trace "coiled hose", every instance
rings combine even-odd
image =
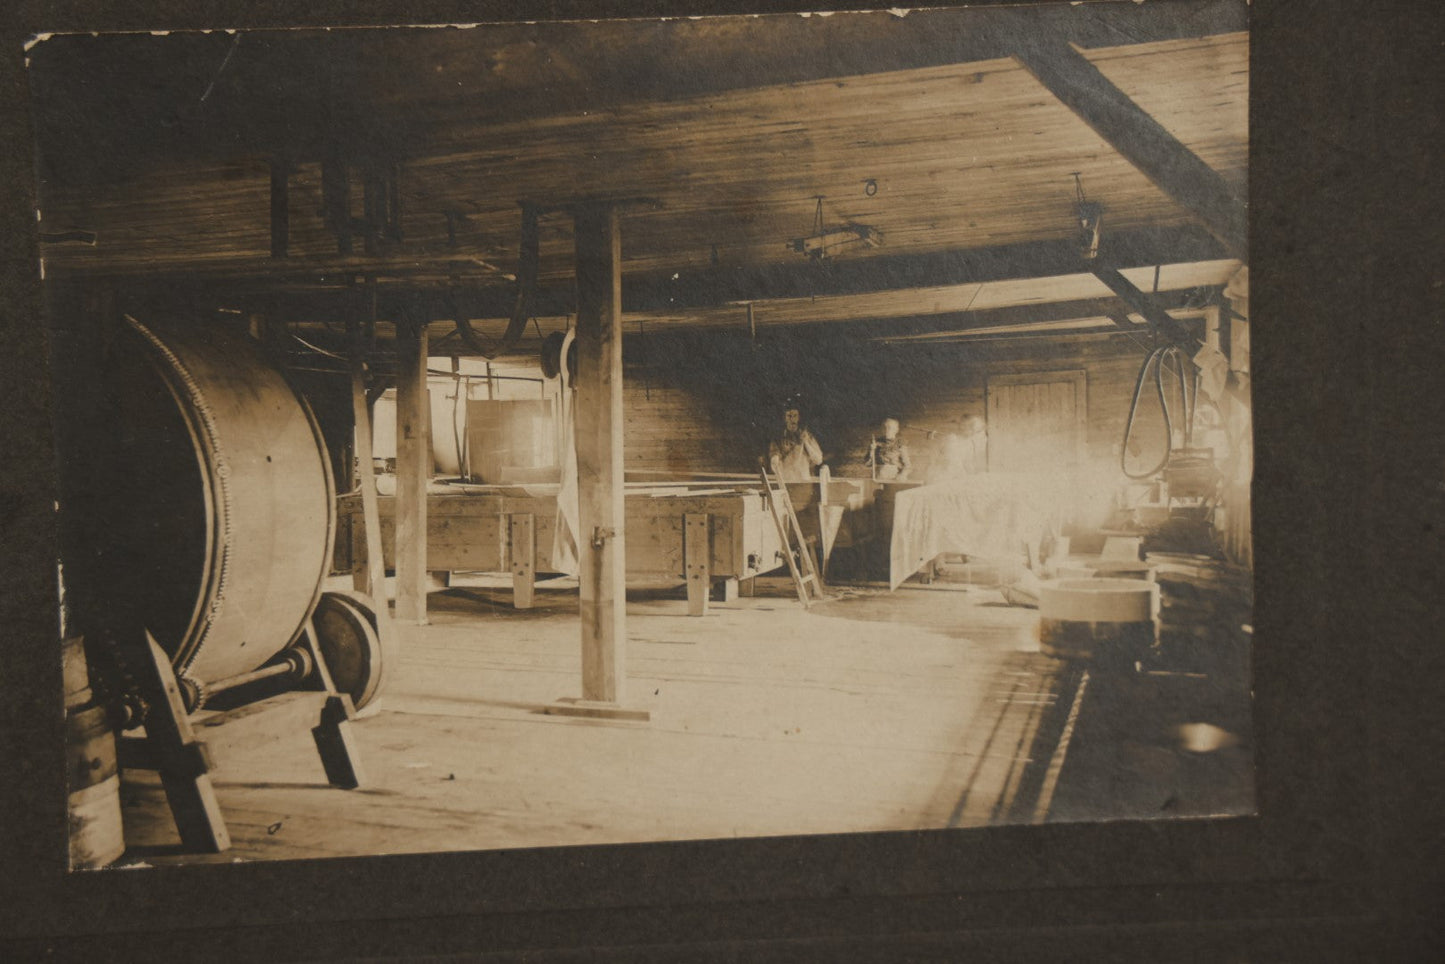
[[[539,264],[539,218],[541,211],[535,204],[522,203],[522,228],[515,300],[508,326],[498,342],[486,345],[472,328],[464,310],[458,305],[454,305],[456,331],[470,351],[484,358],[493,359],[504,353],[519,341],[531,316],[536,293]]]
[[[1194,402],[1197,397],[1197,386],[1193,397],[1189,389],[1189,381],[1186,375],[1186,364],[1193,364],[1187,354],[1178,345],[1166,345],[1155,349],[1147,355],[1139,371],[1126,425],[1120,453],[1120,468],[1128,478],[1137,480],[1153,477],[1165,468],[1173,452],[1173,427],[1169,404],[1164,385],[1164,360],[1172,356],[1176,362],[1181,396],[1184,405],[1185,447],[1189,445],[1194,413]],[[1126,464],[1139,403],[1150,367],[1154,368],[1154,379],[1162,415],[1164,453],[1159,462],[1144,472],[1131,472]]]

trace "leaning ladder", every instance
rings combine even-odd
[[[814,598],[823,599],[820,579],[811,551],[803,534],[786,485],[769,474],[765,465],[760,464],[759,469],[767,503],[778,533],[782,548],[781,552],[788,566],[800,601],[806,609]]]

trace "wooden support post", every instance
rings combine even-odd
[[[289,182],[290,166],[287,160],[277,156],[270,161],[270,227],[271,231],[270,256],[275,259],[282,259],[288,257],[289,233]]]
[[[324,219],[336,237],[338,254],[349,255],[353,249],[349,171],[346,164],[338,158],[323,159],[321,170]]]
[[[379,620],[390,621],[386,611],[385,571],[380,529],[379,509],[373,464],[372,425],[366,396],[362,366],[359,354],[353,362],[351,377],[355,443],[358,466],[358,479],[363,508],[362,519],[364,534],[364,560],[353,560],[355,588],[369,595],[377,602]],[[359,542],[353,537],[353,546]]]
[[[578,357],[575,437],[579,496],[579,578],[582,652],[582,699],[616,704],[624,698],[626,643],[621,288],[621,250],[618,212],[611,206],[598,204],[579,207],[575,213],[576,276],[578,308],[576,326]]]
[[[358,484],[362,499],[363,541],[352,535],[353,556],[358,545],[364,546],[362,559],[353,559],[353,586],[373,599],[375,606],[378,636],[385,650],[395,653],[398,642],[396,629],[388,602],[385,583],[385,565],[378,500],[373,462],[373,425],[370,405],[365,387],[363,328],[353,320],[351,324],[351,333],[354,339],[352,365],[352,394],[354,425],[354,444],[358,466]]]
[[[183,845],[190,852],[220,853],[229,848],[230,838],[208,774],[212,766],[203,746],[194,737],[168,656],[147,632],[148,659],[142,665],[154,700],[145,721],[148,754],[156,766]]]
[[[684,567],[688,604],[688,614],[692,616],[706,615],[711,584],[709,569],[709,516],[704,513],[687,513],[684,517],[683,547],[684,551]]]
[[[509,555],[513,577],[513,593],[514,608],[521,610],[533,608],[534,602],[536,546],[534,516],[528,512],[509,516]]]
[[[370,570],[370,561],[371,555],[367,547],[365,532],[359,539],[353,531],[352,540],[352,586],[355,591],[372,595],[368,588],[372,578]],[[389,605],[383,595],[377,605],[387,607],[389,612]]]
[[[374,168],[369,166],[364,169],[362,182],[363,194],[363,252],[368,256],[376,256],[379,252],[385,214],[385,184]]]
[[[431,464],[429,429],[430,406],[427,379],[428,336],[426,324],[398,322],[396,340],[398,359],[397,416],[397,480],[395,536],[396,618],[426,624],[427,568],[427,488]]]

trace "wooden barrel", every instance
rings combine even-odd
[[[89,703],[92,697],[87,662],[85,657],[83,637],[76,636],[62,640],[63,660],[64,704],[67,710]]]
[[[124,850],[115,737],[112,726],[105,709],[92,701],[83,643],[80,637],[64,640],[65,724],[65,749],[68,798],[69,862],[72,870],[101,868],[118,859]]]
[[[1091,578],[1087,579],[1062,579],[1042,584],[1039,595],[1040,625],[1040,650],[1047,655],[1063,659],[1091,660],[1103,665],[1129,665],[1148,656],[1157,641],[1157,618],[1159,607],[1159,588],[1156,583],[1137,579]]]
[[[334,488],[321,431],[304,400],[249,336],[209,322],[141,322],[129,317],[112,362],[121,438],[114,450],[121,463],[96,467],[106,482],[95,489],[107,508],[102,591],[111,610],[125,610],[128,624],[147,629],[170,656],[176,671],[204,684],[245,673],[262,665],[296,639],[320,594],[335,527]]]

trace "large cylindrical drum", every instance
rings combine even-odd
[[[130,625],[146,629],[171,657],[177,672],[203,684],[255,670],[297,638],[320,594],[334,531],[334,489],[321,432],[303,398],[246,334],[208,323],[143,322],[127,317],[127,329],[113,359],[120,430],[119,465],[105,465],[107,497],[116,505],[105,570],[112,607],[125,608]]]
[[[1157,583],[1134,579],[1090,578],[1086,579],[1062,579],[1043,583],[1039,591],[1040,648],[1043,653],[1057,658],[1095,661],[1100,664],[1130,665],[1147,657],[1156,643],[1159,588]]]
[[[82,639],[76,637],[63,641],[63,658],[65,689],[65,730],[69,859],[71,869],[97,869],[112,863],[122,855],[124,846],[114,729],[104,708],[92,702]]]

